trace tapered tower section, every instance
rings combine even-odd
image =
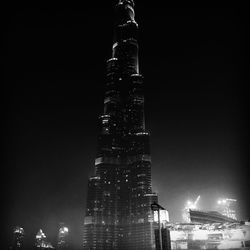
[[[99,131],[97,156],[95,160],[95,175],[89,179],[88,186],[87,208],[84,223],[84,235],[83,239],[84,249],[113,250],[150,250],[155,249],[153,216],[151,211],[150,204],[157,200],[157,195],[151,191],[151,161],[149,139],[149,133],[145,130],[144,111],[143,76],[139,73],[138,50],[138,44],[137,39],[138,25],[135,20],[134,4],[133,0],[120,0],[115,9],[116,15],[112,52],[112,56],[107,62],[107,67],[103,114],[99,118]]]

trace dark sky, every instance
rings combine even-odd
[[[49,239],[54,243],[59,221],[63,221],[69,225],[75,248],[80,249],[88,176],[93,172],[97,138],[97,117],[102,111],[105,69],[105,62],[111,55],[114,14],[113,9],[115,1],[89,1],[83,5],[67,6],[52,6],[45,8],[17,8],[11,7],[5,11],[4,48],[4,131],[4,159],[3,170],[6,210],[5,237],[9,240],[13,226],[19,225],[23,226],[29,239],[33,237],[39,228],[43,228]],[[247,147],[248,141],[246,67],[247,6],[234,5],[220,6],[200,6],[162,5],[163,1],[136,1],[136,19],[139,24],[140,70],[145,77],[146,117],[146,126],[151,133],[152,169],[152,177],[153,189],[159,193],[159,203],[169,210],[171,221],[180,221],[182,209],[187,199],[194,199],[201,194],[199,208],[208,210],[214,209],[218,198],[225,197],[237,199],[237,212],[240,219],[250,218],[248,194]]]

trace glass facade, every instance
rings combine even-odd
[[[157,202],[157,195],[152,192],[151,181],[151,163],[149,139],[149,133],[145,130],[144,113],[143,76],[139,73],[137,33],[138,26],[135,20],[134,3],[130,0],[121,0],[116,6],[116,14],[112,58],[107,61],[107,67],[103,114],[99,118],[99,129],[97,153],[95,164],[95,175],[88,180],[88,192],[86,213],[84,221],[84,234],[83,241],[84,249],[114,249],[125,250],[129,249],[146,250],[155,249],[155,228],[152,211],[150,206],[153,201]]]

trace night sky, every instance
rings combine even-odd
[[[89,1],[81,5],[67,6],[52,6],[45,8],[8,8],[5,13],[4,46],[4,98],[3,109],[4,162],[2,166],[5,200],[5,225],[4,230],[6,242],[10,240],[13,226],[19,225],[24,227],[28,240],[33,240],[38,229],[42,228],[51,242],[55,243],[58,223],[63,221],[69,225],[74,247],[80,249],[81,237],[87,190],[87,179],[93,173],[97,142],[97,117],[102,113],[106,62],[111,56],[115,1]],[[181,211],[188,198],[194,200],[200,194],[199,209],[214,210],[218,198],[228,197],[237,199],[237,211],[239,219],[250,219],[248,191],[247,150],[248,150],[247,91],[246,47],[247,21],[247,6],[237,4],[224,6],[181,6],[179,2],[175,4],[162,5],[163,1],[135,1],[136,19],[139,25],[140,71],[145,76],[145,101],[146,127],[151,132],[152,177],[153,190],[159,193],[159,203],[170,211],[170,221],[182,221]]]

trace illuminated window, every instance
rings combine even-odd
[[[104,196],[108,196],[109,197],[110,196],[110,192],[106,191],[104,191]]]

